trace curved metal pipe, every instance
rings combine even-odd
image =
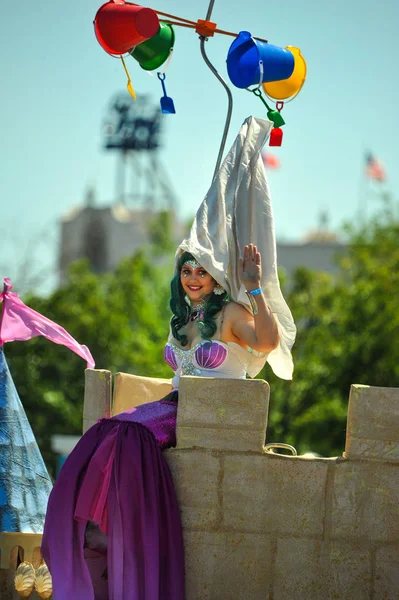
[[[202,57],[209,68],[224,87],[228,96],[228,107],[224,130],[223,133],[218,156],[212,180],[214,180],[220,167],[224,151],[226,141],[230,125],[233,105],[233,98],[229,87],[223,78],[209,60],[205,50],[205,42],[207,38],[203,36],[200,36],[200,46]],[[215,1],[216,0],[210,0],[210,2],[206,16],[206,20],[210,19]]]
[[[210,0],[206,17],[207,22],[210,19],[213,9],[215,1],[216,0]]]
[[[206,39],[201,36],[201,41],[200,45],[201,49],[201,53],[203,57],[206,64],[221,83],[225,89],[227,93],[228,97],[228,109],[223,133],[218,156],[212,180],[214,179],[220,167],[221,162],[223,155],[226,141],[230,125],[231,119],[232,114],[233,102],[232,94],[226,82],[218,72],[209,60],[205,51],[205,43]]]

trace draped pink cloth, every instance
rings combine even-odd
[[[38,336],[42,336],[57,344],[65,346],[87,361],[87,368],[94,368],[95,364],[94,360],[88,348],[84,345],[79,344],[64,328],[37,312],[25,305],[16,293],[11,293],[12,286],[9,278],[4,278],[4,290],[0,297],[0,302],[3,302],[3,307],[2,314],[0,318],[0,346],[7,342],[18,341],[25,341]]]

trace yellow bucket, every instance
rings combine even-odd
[[[273,82],[267,82],[263,84],[263,88],[266,94],[270,97],[277,100],[285,100],[297,95],[300,91],[306,79],[306,73],[307,71],[306,62],[301,53],[300,49],[292,46],[287,46],[286,49],[290,51],[294,56],[294,69],[291,76],[287,79]]]

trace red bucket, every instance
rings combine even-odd
[[[126,4],[117,0],[108,2],[101,6],[97,12],[94,21],[95,31],[98,41],[105,51],[111,54],[120,55],[126,53],[134,47],[152,37],[158,32],[160,26],[158,17],[155,11],[149,8],[136,5]]]

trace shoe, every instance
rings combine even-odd
[[[44,562],[36,571],[35,576],[35,589],[39,597],[42,599],[48,600],[52,595],[52,578],[47,566]]]
[[[35,571],[33,566],[30,562],[24,561],[18,567],[15,574],[14,581],[15,588],[21,598],[29,598],[34,590],[35,584]]]

